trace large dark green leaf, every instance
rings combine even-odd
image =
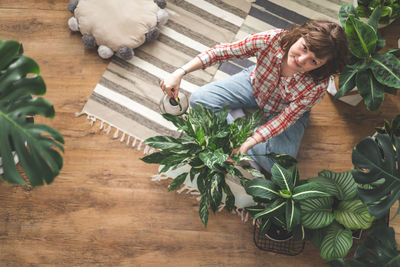
[[[178,116],[166,113],[161,115],[167,120],[171,122],[179,129],[185,126],[185,120],[182,118]]]
[[[163,150],[167,149],[174,148],[182,149],[183,145],[176,139],[172,137],[168,136],[154,136],[156,137],[151,137],[145,140],[144,143],[154,148]]]
[[[188,173],[186,172],[177,176],[170,184],[168,188],[168,191],[172,191],[178,189],[185,181],[187,177]]]
[[[297,203],[292,199],[288,199],[286,202],[285,219],[286,217],[286,229],[290,232],[293,228],[294,227],[300,224],[301,220],[301,215],[300,211],[299,204]]]
[[[271,200],[279,196],[278,190],[277,186],[272,182],[263,178],[257,178],[248,182],[245,189],[247,193],[253,197],[255,197],[263,199]]]
[[[345,200],[340,202],[337,208],[334,212],[335,219],[344,226],[348,229],[356,230],[359,229],[366,229],[370,228],[374,219],[368,211],[367,206],[358,199],[351,200]]]
[[[379,225],[375,227],[370,235],[368,235],[364,242],[358,247],[355,253],[354,258],[345,262],[350,263],[350,267],[365,266],[384,266],[391,267],[400,266],[400,253],[397,251],[397,247],[395,237],[395,233],[392,227],[388,227],[385,225]]]
[[[215,213],[221,203],[222,199],[222,187],[221,182],[222,184],[222,179],[224,179],[224,176],[220,173],[215,173],[211,178],[210,197],[210,205],[214,213]]]
[[[386,53],[384,54],[380,54],[376,55],[372,58],[373,64],[371,65],[371,69],[376,79],[381,83],[387,86],[396,88],[400,88],[400,60],[396,58],[397,57],[390,53]]]
[[[324,187],[325,191],[334,196],[339,200],[344,200],[351,199],[355,197],[357,193],[357,186],[350,171],[342,172],[338,173],[327,170],[322,170],[324,171],[319,172],[317,177],[309,180],[319,184]]]
[[[364,101],[368,109],[372,111],[376,111],[381,105],[383,101],[384,97],[385,90],[385,86],[379,83],[375,78],[371,70],[365,70],[357,73],[356,79],[356,83],[358,90]]]
[[[378,39],[377,35],[374,29],[369,25],[356,18],[350,13],[346,23],[345,30],[347,35],[349,48],[352,54],[359,58],[367,58],[375,51],[376,43]]]
[[[272,179],[273,182],[277,184],[280,188],[281,189],[286,190],[290,192],[292,192],[292,191],[294,187],[294,181],[292,176],[293,174],[291,171],[286,169],[279,165],[280,164],[275,163],[271,169]]]
[[[359,69],[363,66],[361,64],[357,63],[357,65],[353,66],[347,66],[346,70],[340,74],[339,79],[339,89],[337,93],[335,95],[335,99],[339,99],[341,97],[345,95],[356,86],[356,74],[361,70]]]
[[[331,260],[343,258],[346,256],[353,243],[351,230],[345,229],[337,223],[333,222],[325,231],[325,236],[322,242],[320,249],[320,254],[323,259],[327,260]]]
[[[60,151],[63,151],[63,145],[64,141],[62,135],[56,130],[46,125],[32,123],[27,120],[35,115],[39,115],[50,118],[54,117],[55,112],[52,104],[42,98],[32,98],[32,95],[43,95],[46,91],[46,87],[44,82],[40,75],[39,67],[35,61],[27,57],[22,56],[22,46],[18,43],[14,41],[6,41],[0,43],[0,127],[0,154],[4,170],[3,178],[12,183],[26,184],[17,169],[13,159],[12,150],[15,150],[21,163],[22,168],[29,179],[32,186],[43,185],[45,180],[47,184],[51,183],[58,174],[63,165],[63,160]]]
[[[265,216],[271,216],[271,214],[272,214],[283,208],[286,204],[285,200],[281,199],[276,199],[273,203],[269,204],[262,212],[257,213],[254,217],[256,219]]]
[[[232,211],[234,207],[235,201],[235,197],[232,192],[229,186],[225,183],[223,183],[222,187],[224,192],[226,195],[225,204],[228,210],[228,211]]]
[[[354,178],[357,183],[364,185],[372,185],[371,189],[358,187],[357,191],[361,200],[368,205],[368,209],[371,214],[378,218],[386,214],[395,201],[399,199],[400,195],[400,173],[399,166],[400,154],[399,137],[394,137],[393,142],[390,136],[386,134],[379,134],[374,138],[368,137],[364,139],[354,147],[352,155],[352,161],[355,167],[352,172]]]
[[[324,197],[322,198],[308,199],[300,201],[301,215],[302,225],[306,228],[313,229],[317,229],[325,227],[331,224],[334,219],[334,215],[332,211],[332,207],[334,202],[332,197]]]
[[[345,27],[347,18],[348,18],[349,14],[353,14],[357,19],[358,17],[356,10],[354,6],[348,3],[345,3],[340,7],[339,12],[338,14],[340,23],[343,28]]]

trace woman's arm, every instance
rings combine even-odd
[[[195,57],[190,61],[183,66],[177,69],[163,80],[161,81],[160,86],[162,90],[175,99],[178,97],[180,86],[181,81],[184,75],[188,73],[199,69],[202,68],[202,63],[198,57]]]

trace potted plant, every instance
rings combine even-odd
[[[390,23],[396,19],[400,17],[400,2],[397,0],[354,0],[354,5],[356,8],[357,15],[362,18],[370,18],[374,10],[379,7],[382,7],[382,12],[381,16],[379,20],[379,24],[386,25]]]
[[[385,125],[381,128],[377,128],[377,133],[372,137],[367,137],[361,141],[354,147],[352,155],[352,160],[354,167],[352,171],[355,181],[359,184],[357,192],[361,200],[367,204],[369,212],[375,217],[380,218],[389,213],[390,209],[395,202],[400,200],[400,113],[391,122],[385,121]],[[400,208],[399,208],[396,214],[400,213]]]
[[[258,204],[255,206],[245,208],[258,222],[257,226],[259,234],[265,235],[270,239],[274,241],[286,241],[290,239],[299,231],[302,241],[304,238],[304,230],[301,224],[301,218],[300,203],[306,199],[318,197],[325,197],[329,196],[320,185],[316,183],[299,180],[299,174],[296,165],[290,170],[283,167],[276,162],[271,169],[271,181],[262,177],[248,181],[245,185],[246,192],[251,195]],[[281,251],[274,251],[279,253]]]
[[[397,94],[397,88],[400,88],[400,60],[396,57],[400,57],[400,49],[395,49],[389,50],[384,53],[379,52],[385,45],[385,40],[380,38],[377,32],[377,25],[383,11],[382,7],[375,8],[367,23],[360,20],[354,7],[349,4],[343,4],[340,9],[339,14],[339,19],[347,34],[349,49],[351,53],[350,64],[348,64],[344,72],[341,73],[339,79],[339,89],[335,96],[336,100],[337,99],[349,93],[352,89],[356,87],[364,102],[368,109],[375,112],[380,106],[384,98],[384,93]]]
[[[358,246],[353,258],[345,259],[347,260],[340,259],[334,260],[328,263],[333,267],[343,267],[348,266],[352,267],[367,266],[384,266],[391,267],[400,266],[400,253],[397,249],[397,246],[395,238],[395,233],[393,227],[388,227],[384,224],[378,224],[366,238],[362,244]]]
[[[63,159],[60,153],[63,149],[63,145],[64,141],[62,135],[56,130],[44,124],[38,124],[33,122],[32,118],[37,115],[52,118],[55,114],[53,105],[41,97],[32,97],[32,95],[43,95],[46,91],[46,86],[40,74],[39,66],[33,59],[23,56],[23,49],[21,43],[14,41],[0,41],[0,155],[3,172],[0,177],[11,183],[18,184],[26,184],[17,168],[14,157],[18,157],[23,172],[27,177],[31,186],[43,185],[45,183],[50,184],[58,174],[63,164]]]
[[[225,179],[227,174],[245,179],[239,169],[237,164],[242,160],[252,160],[249,156],[238,153],[232,154],[233,150],[237,148],[249,137],[262,118],[262,111],[258,110],[245,118],[239,118],[229,125],[226,119],[230,107],[225,107],[217,115],[200,104],[197,108],[191,109],[182,117],[169,114],[163,114],[164,118],[173,123],[183,133],[181,137],[175,138],[168,136],[157,136],[146,139],[145,144],[160,150],[142,158],[145,163],[161,164],[160,173],[164,173],[184,166],[188,166],[187,170],[178,175],[169,186],[169,190],[175,190],[188,180],[196,185],[201,195],[199,213],[201,220],[206,227],[208,221],[209,207],[215,213],[223,198],[224,193],[226,197],[225,202],[227,209],[231,211],[235,204],[235,197]],[[256,175],[262,175],[250,166],[248,169]]]
[[[352,236],[352,230],[365,229],[370,228],[374,219],[369,213],[365,204],[357,197],[357,186],[352,176],[350,171],[338,173],[326,170],[319,172],[318,177],[309,179],[309,180],[322,186],[332,196],[328,197],[322,197],[304,200],[300,202],[301,214],[301,224],[304,228],[312,230],[308,232],[313,245],[320,249],[320,254],[323,259],[330,260],[339,259],[346,256],[353,243]]]

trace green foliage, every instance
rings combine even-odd
[[[239,154],[232,154],[233,150],[239,148],[242,143],[249,137],[262,118],[262,111],[258,110],[246,118],[237,119],[232,124],[228,124],[226,118],[229,111],[229,107],[225,107],[217,114],[215,114],[201,105],[196,108],[188,110],[184,117],[180,117],[168,114],[163,114],[164,118],[172,122],[179,129],[185,133],[179,138],[175,138],[167,136],[159,136],[148,138],[145,142],[147,145],[160,150],[142,158],[143,162],[163,165],[161,172],[166,172],[188,164],[191,168],[189,172],[180,175],[169,185],[169,190],[174,190],[179,188],[185,181],[189,177],[191,181],[197,180],[197,185],[201,195],[199,214],[204,225],[206,226],[208,221],[209,209],[210,207],[214,213],[220,204],[224,193],[226,194],[226,206],[230,211],[234,208],[235,198],[229,187],[225,181],[225,175],[229,173],[242,179],[245,179],[236,166],[239,161],[251,158],[247,155]],[[232,161],[228,161],[229,156]]]
[[[339,11],[339,19],[346,32],[351,58],[350,63],[340,75],[339,80],[339,90],[335,97],[336,99],[346,94],[356,86],[366,105],[369,110],[375,111],[381,106],[385,93],[397,94],[397,88],[400,88],[400,60],[396,57],[400,53],[400,49],[395,49],[382,53],[378,53],[385,46],[385,41],[379,37],[377,30],[378,21],[385,13],[385,9],[380,6],[374,9],[369,17],[368,24],[360,20],[354,7],[349,4],[343,4]]]
[[[44,95],[46,91],[46,86],[40,74],[39,66],[33,59],[23,56],[23,52],[22,45],[15,41],[0,41],[0,154],[4,171],[3,178],[10,183],[21,184],[26,184],[17,169],[13,159],[12,151],[14,150],[18,156],[23,170],[27,176],[32,186],[44,185],[44,180],[47,184],[51,183],[58,174],[63,165],[63,159],[59,151],[63,151],[63,145],[64,141],[62,135],[56,130],[44,124],[34,124],[32,119],[34,116],[39,115],[50,118],[54,117],[55,112],[52,104],[40,97],[32,97],[32,95]]]
[[[332,197],[328,197],[309,199],[300,202],[302,224],[305,228],[310,229],[311,238],[315,246],[319,248],[321,257],[327,260],[331,260],[344,257],[348,252],[352,244],[352,235],[351,230],[360,229],[368,229],[371,225],[374,219],[368,211],[367,206],[359,200],[356,193],[357,185],[354,181],[350,171],[337,173],[325,170],[318,173],[318,177],[310,179],[309,180],[322,186]]]
[[[387,134],[378,134],[374,137],[367,137],[360,142],[354,147],[352,155],[352,161],[355,167],[352,171],[355,181],[361,185],[357,189],[360,199],[368,205],[369,212],[374,216],[379,218],[387,214],[396,200],[400,200],[400,138],[396,135],[391,136]]]
[[[271,181],[261,178],[254,179],[248,182],[245,187],[247,193],[253,197],[256,201],[264,203],[266,205],[259,205],[252,207],[248,207],[245,209],[257,219],[262,218],[262,223],[260,229],[261,234],[266,232],[272,222],[278,223],[279,226],[283,227],[289,231],[291,231],[296,227],[300,226],[301,218],[300,205],[302,200],[313,198],[330,196],[316,183],[300,183],[298,171],[296,167],[291,170],[284,168],[275,162],[271,170],[272,177]]]
[[[378,19],[380,24],[388,24],[390,21],[400,17],[400,2],[397,0],[358,0],[358,5],[356,9],[355,9],[359,17],[368,18],[372,15],[374,10],[378,8],[382,8],[382,13]]]

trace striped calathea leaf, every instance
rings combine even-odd
[[[254,217],[256,219],[260,218],[264,221],[268,221],[264,218],[272,218],[283,214],[284,226],[289,232],[295,227],[300,225],[301,221],[300,200],[319,197],[327,197],[330,195],[318,184],[313,182],[299,181],[299,174],[295,165],[292,170],[284,168],[276,162],[271,169],[272,179],[267,181],[265,178],[257,178],[248,182],[245,187],[247,193],[252,196],[255,200],[266,204],[246,208]]]
[[[366,205],[357,197],[357,185],[354,181],[351,171],[337,173],[326,170],[319,172],[318,177],[309,180],[322,185],[331,196],[327,197],[311,198],[300,201],[301,215],[301,223],[307,229],[311,229],[311,238],[320,241],[312,243],[320,249],[320,256],[327,260],[343,258],[348,252],[352,243],[352,234],[351,230],[370,228],[374,218],[368,211]]]
[[[245,118],[235,120],[232,124],[228,124],[226,119],[229,111],[229,107],[224,108],[216,114],[199,104],[198,107],[189,109],[186,114],[181,117],[169,114],[163,114],[163,117],[174,124],[183,133],[181,137],[175,138],[168,136],[158,136],[149,138],[145,140],[146,144],[158,150],[158,151],[146,156],[142,158],[143,162],[163,165],[159,173],[163,173],[186,165],[190,165],[190,170],[177,176],[170,185],[168,190],[177,190],[188,178],[193,182],[196,180],[198,190],[201,194],[199,213],[201,220],[206,227],[208,221],[209,207],[214,213],[218,209],[224,193],[226,195],[225,202],[228,210],[232,210],[236,199],[225,180],[225,175],[229,174],[245,179],[237,167],[238,162],[249,159],[249,155],[237,154],[232,154],[233,150],[238,148],[247,138],[253,134],[254,129],[259,123],[262,118],[262,111],[258,110]]]

